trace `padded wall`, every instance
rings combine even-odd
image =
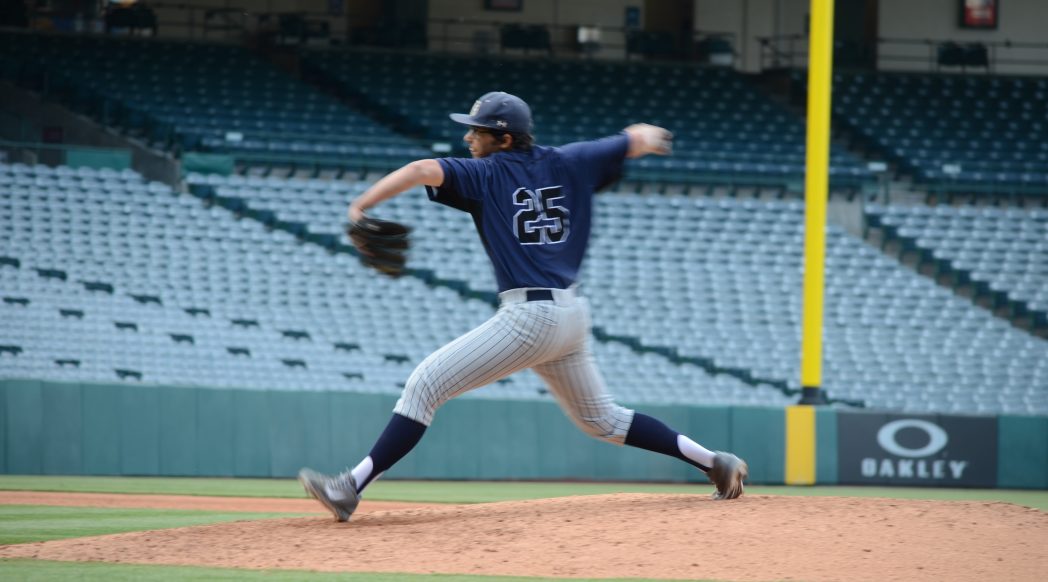
[[[388,421],[396,396],[337,392],[265,391],[44,382],[31,380],[0,380],[0,472],[11,474],[45,474],[292,477],[303,465],[330,472],[340,471],[363,457]],[[422,443],[388,474],[389,478],[450,479],[519,479],[705,482],[704,476],[679,460],[628,447],[619,447],[591,439],[576,428],[553,402],[464,398],[451,401],[440,410]],[[734,451],[750,463],[750,483],[782,484],[785,470],[785,411],[776,407],[648,406],[637,407],[711,449]],[[998,487],[1048,489],[1048,417],[999,416],[998,421]],[[822,407],[816,414],[816,483],[837,484],[838,410]]]

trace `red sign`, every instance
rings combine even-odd
[[[999,4],[998,0],[961,0],[961,27],[966,28],[996,29],[998,25],[998,12]]]

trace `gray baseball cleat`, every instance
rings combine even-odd
[[[743,482],[748,476],[748,464],[733,454],[719,451],[715,453],[713,466],[708,474],[710,481],[715,484],[716,491],[713,495],[714,500],[727,500],[737,498],[743,494],[744,487]]]
[[[302,468],[298,475],[298,479],[308,494],[322,503],[326,508],[332,512],[338,522],[348,521],[358,505],[360,500],[355,481],[351,473],[347,471],[334,477],[322,474],[307,468]]]

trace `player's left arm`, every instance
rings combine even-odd
[[[672,151],[672,133],[664,128],[648,124],[641,123],[628,126],[624,130],[629,139],[629,143],[626,158],[635,158],[650,154],[669,155]]]
[[[430,186],[437,187],[442,185],[444,181],[444,170],[436,159],[425,159],[410,163],[395,171],[385,176],[369,188],[352,202],[349,207],[348,212],[351,223],[359,222],[364,216],[365,211],[384,201],[412,188],[419,186]]]

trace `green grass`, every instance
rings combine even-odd
[[[201,525],[222,522],[296,516],[302,514],[225,512],[173,510],[108,508],[0,505],[0,545],[128,532]]]
[[[420,582],[424,580],[433,580],[439,582],[536,582],[545,578],[500,576],[395,574],[371,573],[325,573],[283,570],[241,570],[214,568],[134,565],[91,563],[75,563],[29,560],[0,560],[0,578],[13,581],[50,581],[54,580],[164,582],[171,580],[194,581],[230,580],[250,582],[257,581],[289,582],[303,580],[365,582]],[[598,579],[602,582],[655,582],[648,580],[631,578],[627,579]],[[597,579],[572,579],[572,582],[596,582]]]
[[[366,498],[372,500],[450,503],[474,503],[625,492],[676,493],[707,494],[711,486],[694,484],[584,483],[535,482],[499,482],[405,481],[379,480],[368,488]],[[0,490],[18,490],[150,494],[303,498],[304,494],[298,483],[291,479],[158,478],[34,476],[0,475]],[[1005,501],[1048,511],[1048,491],[917,488],[838,486],[793,487],[776,486],[748,486],[747,491],[752,494],[857,497],[883,497],[909,499]]]
[[[288,479],[195,478],[64,476],[13,475],[0,475],[0,490],[145,494],[261,497],[303,497],[302,487],[294,480]]]

